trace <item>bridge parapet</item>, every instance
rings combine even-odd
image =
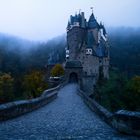
[[[60,85],[56,87],[51,89],[45,90],[40,97],[28,100],[26,100],[16,101],[0,105],[0,121],[2,121],[16,117],[21,115],[32,111],[47,104],[52,101],[57,97],[58,92],[59,88],[63,85]]]
[[[124,110],[120,110],[114,113],[109,112],[108,110],[99,104],[93,99],[92,99],[84,92],[79,88],[79,93],[81,97],[82,97],[84,101],[92,111],[96,112],[100,117],[112,127],[119,131],[123,133],[136,135],[140,136],[140,112],[136,112]]]
[[[140,112],[136,112],[124,110],[120,110],[116,112],[115,112],[113,116],[112,122],[111,122],[113,127],[120,131],[120,132],[124,132],[125,133],[139,135],[140,137]]]

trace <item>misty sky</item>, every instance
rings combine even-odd
[[[85,12],[86,12],[86,16],[88,19],[91,13],[90,7],[94,7],[94,12],[95,16],[99,22],[102,21],[105,25],[106,26],[126,26],[139,27],[140,25],[140,0],[0,0],[0,32],[15,35],[24,38],[32,40],[47,40],[59,35],[60,35],[66,32],[65,31],[68,19],[70,14],[71,14],[75,15],[76,11],[78,13],[79,9],[80,9]]]

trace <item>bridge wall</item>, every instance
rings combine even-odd
[[[86,104],[87,104],[89,108],[95,112],[105,121],[114,128],[119,131],[123,133],[136,135],[140,136],[140,112],[135,112],[124,110],[120,110],[114,113],[109,112],[109,111],[102,106],[100,105],[94,100],[88,97],[86,93],[79,89],[79,93],[83,99]]]
[[[81,89],[85,92],[86,92],[87,95],[89,95],[93,94],[94,90],[94,86],[96,82],[96,80],[95,76],[83,76],[82,79],[82,84]]]
[[[54,100],[57,96],[58,90],[60,87],[61,86],[57,86],[57,87],[44,91],[42,95],[39,97],[34,99],[26,100],[17,101],[4,104],[0,105],[0,121],[6,120],[12,118],[19,116],[28,112],[30,112],[43,106]]]

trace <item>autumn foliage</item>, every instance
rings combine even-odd
[[[14,97],[13,90],[14,80],[11,76],[10,74],[2,73],[0,75],[0,103],[4,103],[8,101],[11,101]]]
[[[24,81],[23,83],[25,91],[25,95],[29,98],[34,98],[40,96],[40,95],[48,86],[46,82],[44,81],[43,77],[43,73],[39,71],[32,71],[32,72],[24,76]]]
[[[16,100],[28,99],[35,98],[41,95],[44,90],[48,88],[48,84],[44,81],[44,73],[42,71],[36,70],[34,70],[29,73],[24,75],[21,77],[12,77],[10,74],[6,73],[0,73],[0,104]]]
[[[61,64],[57,64],[52,68],[51,72],[51,76],[54,76],[52,77],[57,76],[63,76],[64,74],[64,70]]]

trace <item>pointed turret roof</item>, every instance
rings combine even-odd
[[[94,14],[92,13],[89,19],[89,21],[92,20],[96,20]]]
[[[88,28],[90,29],[99,28],[99,25],[96,19],[95,18],[94,14],[92,13],[89,19],[88,24]]]
[[[108,52],[104,43],[103,42],[102,40],[99,45],[96,49],[96,53],[98,57],[103,57],[108,56]]]
[[[106,35],[106,33],[107,35],[106,30],[103,24],[101,22],[100,24],[100,28],[103,29],[103,34]]]

